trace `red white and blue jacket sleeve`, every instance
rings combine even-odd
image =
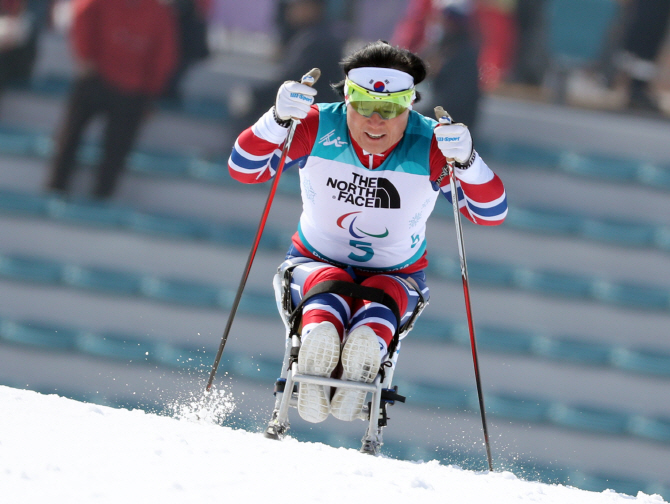
[[[260,183],[271,179],[275,172],[281,155],[281,148],[288,134],[288,129],[278,126],[270,109],[255,124],[240,134],[235,144],[228,162],[229,172],[235,180],[245,183]],[[507,213],[507,203],[505,190],[501,180],[486,164],[477,153],[475,159],[467,170],[455,169],[459,198],[459,207],[463,216],[475,224],[486,225],[497,225],[503,222]],[[285,170],[298,163],[309,155],[316,140],[319,121],[318,107],[313,105],[307,117],[298,124],[284,167]],[[430,180],[435,181],[439,178],[446,163],[444,156],[433,137],[430,154]],[[440,184],[440,190],[451,203],[451,191],[448,177],[444,177]]]
[[[272,109],[267,112],[252,126],[241,133],[237,139],[228,162],[229,172],[233,179],[245,183],[262,183],[272,178],[276,171],[281,155],[281,149],[288,135],[288,129],[277,124],[273,117]],[[285,170],[298,163],[311,152],[318,131],[319,113],[317,105],[313,105],[306,118],[298,124],[284,166]]]
[[[455,174],[457,181],[457,186],[459,207],[462,215],[475,224],[491,226],[501,224],[505,219],[508,209],[505,189],[501,180],[486,164],[476,152],[475,159],[471,166],[464,170],[455,167]],[[445,157],[440,150],[434,136],[433,138],[430,157],[431,180],[435,181],[439,178],[446,163]],[[452,198],[449,177],[444,177],[440,184],[440,190],[451,204]]]

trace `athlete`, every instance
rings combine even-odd
[[[273,178],[292,118],[299,120],[284,168],[299,168],[303,211],[286,260],[302,259],[292,273],[291,290],[294,308],[311,288],[330,279],[349,282],[384,290],[397,304],[402,324],[412,315],[421,293],[427,301],[429,294],[424,271],[428,263],[426,256],[426,223],[440,192],[451,202],[450,182],[443,170],[447,160],[454,161],[460,210],[467,219],[479,225],[501,225],[508,211],[503,184],[476,152],[467,126],[459,123],[441,125],[411,109],[420,97],[415,88],[426,76],[427,67],[418,55],[378,40],[353,53],[340,62],[346,78],[332,87],[344,98],[338,103],[312,105],[316,91],[307,85],[288,80],[279,88],[275,105],[238,137],[228,163],[231,176],[242,183],[261,183]],[[400,321],[388,305],[327,292],[308,299],[303,306],[301,344],[298,360],[298,373],[330,377],[340,361],[343,379],[371,383],[377,375]],[[302,383],[298,393],[298,412],[303,419],[316,423],[331,415],[346,422],[358,418],[367,392],[337,387],[331,400],[330,387]]]

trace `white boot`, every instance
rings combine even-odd
[[[377,335],[370,327],[363,325],[353,330],[349,335],[342,350],[343,380],[371,383],[376,378],[380,365],[380,349]],[[331,404],[331,412],[336,418],[346,421],[352,421],[358,417],[363,407],[367,392],[353,389],[337,388]]]
[[[315,327],[306,335],[302,339],[298,357],[298,373],[313,376],[329,377],[337,365],[340,357],[340,338],[334,325],[329,322],[322,322]],[[324,421],[330,413],[330,387],[300,382],[298,396],[298,412],[303,419],[309,422],[316,423]]]

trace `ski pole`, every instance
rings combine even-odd
[[[457,238],[461,273],[471,346],[477,390],[482,423],[487,458],[489,471],[493,471],[492,459],[487,425],[484,400],[479,369],[478,356],[470,298],[469,287],[469,283],[459,203],[458,190],[454,174],[454,161],[447,159],[446,171],[450,181],[450,186]],[[452,124],[452,119],[446,111],[440,106],[434,108],[437,119],[440,124]]]
[[[270,191],[267,198],[254,241],[248,257],[247,261],[227,322],[212,368],[206,388],[207,393],[211,389],[231,327],[243,293],[261,238],[285,163],[286,157],[291,145],[297,124],[301,121],[297,119],[293,119],[289,128],[288,136],[285,142]],[[319,78],[321,73],[318,68],[314,68],[302,77],[301,83],[306,85],[313,86]]]

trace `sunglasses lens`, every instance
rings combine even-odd
[[[391,102],[383,101],[351,101],[349,102],[356,112],[366,117],[371,117],[373,113],[377,113],[384,119],[391,119],[396,117],[402,113],[407,108]]]

